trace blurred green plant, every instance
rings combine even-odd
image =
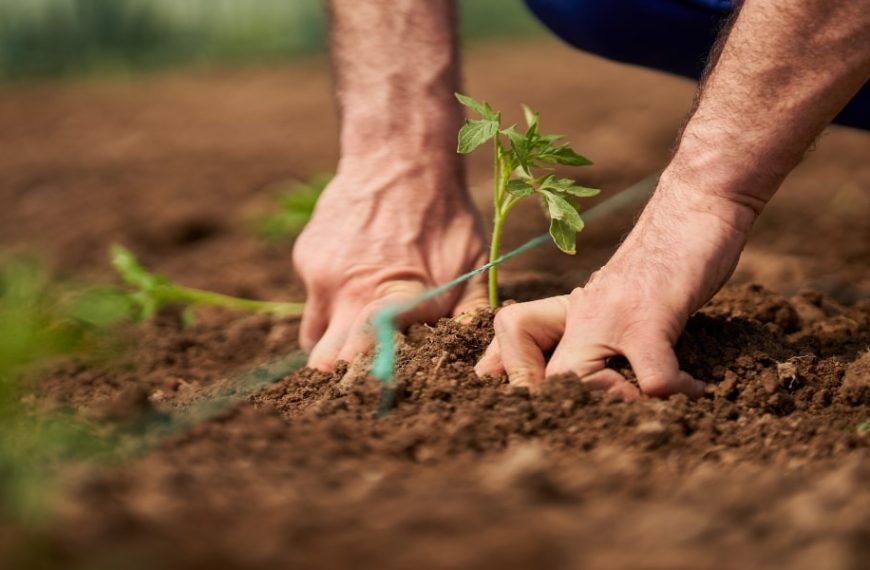
[[[51,482],[56,466],[111,454],[112,443],[97,435],[90,427],[62,413],[42,413],[28,404],[28,379],[41,366],[58,356],[91,352],[107,328],[125,318],[128,313],[126,301],[114,291],[70,286],[53,281],[43,267],[33,259],[13,258],[0,261],[0,516],[31,517],[42,514],[51,498]]]
[[[81,0],[0,0],[0,77],[51,76],[146,70],[170,65],[224,62],[256,62],[323,52],[325,47],[326,23],[322,0]],[[469,0],[460,3],[462,36],[464,40],[502,36],[516,38],[538,32],[541,28],[528,13],[521,0]]]
[[[304,308],[304,303],[286,302],[274,302],[245,299],[204,290],[187,287],[175,283],[164,276],[149,272],[129,250],[115,243],[111,248],[111,260],[112,264],[123,280],[136,289],[126,293],[126,298],[133,309],[133,317],[141,321],[150,318],[164,308],[170,306],[180,306],[184,308],[184,320],[189,323],[194,317],[192,310],[205,305],[249,312],[265,312],[280,315],[301,315]]]
[[[297,235],[304,227],[312,216],[316,202],[325,188],[333,178],[334,174],[318,174],[303,182],[294,181],[287,184],[286,189],[281,190],[277,197],[275,212],[255,220],[254,227],[256,232],[269,241],[279,241]]]

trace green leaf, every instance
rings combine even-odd
[[[461,154],[468,154],[481,145],[494,137],[498,133],[499,125],[497,121],[485,120],[469,121],[467,120],[459,132],[458,141],[457,152]]]
[[[511,147],[518,166],[526,173],[530,175],[529,168],[529,145],[526,137],[515,130],[514,125],[501,131],[510,141]]]
[[[539,123],[539,114],[530,109],[527,105],[523,104],[522,107],[524,115],[525,120],[529,130],[534,130],[536,133]]]
[[[500,116],[485,102],[480,102],[468,96],[459,93],[455,93],[455,96],[460,103],[480,114],[485,120],[498,122]]]
[[[549,189],[559,193],[563,193],[567,191],[568,188],[574,184],[574,181],[570,179],[557,179],[554,175],[550,174],[545,177],[540,183],[539,188],[543,190]]]
[[[261,236],[271,241],[277,241],[283,238],[300,233],[312,216],[319,197],[334,175],[329,174],[319,174],[303,182],[293,181],[280,183],[280,187],[287,187],[278,196],[278,203],[273,213],[254,221],[254,227]]]
[[[558,219],[551,219],[549,230],[550,235],[557,247],[566,254],[573,255],[576,253],[576,232],[563,221]]]
[[[111,249],[111,262],[113,266],[120,275],[124,281],[143,290],[148,290],[152,289],[160,283],[159,277],[152,274],[143,267],[136,258],[131,251],[118,244],[112,244]]]
[[[565,192],[574,196],[582,198],[593,197],[599,195],[601,190],[594,188],[581,186],[577,185],[573,185],[566,189],[565,188]]]
[[[581,166],[594,164],[590,160],[583,156],[578,154],[566,144],[552,148],[541,154],[539,158],[545,162],[571,166]]]
[[[80,322],[99,328],[108,327],[129,317],[132,309],[130,297],[122,290],[109,287],[94,287],[85,290],[75,296],[72,300],[69,310],[70,316]]]
[[[574,180],[568,179],[557,179],[552,175],[548,175],[540,184],[540,189],[549,189],[558,193],[567,194],[582,198],[595,196],[599,194],[600,190],[593,188],[577,185]]]
[[[584,226],[583,221],[576,209],[576,206],[558,194],[550,190],[539,190],[545,200],[547,206],[547,210],[550,218],[563,221],[567,226],[578,232],[582,230]]]
[[[549,135],[540,135],[538,138],[538,143],[547,148],[551,148],[553,143],[557,141],[563,139],[564,135],[551,134]]]
[[[526,181],[524,180],[512,180],[507,183],[506,188],[507,192],[514,196],[522,198],[530,195],[535,192],[535,188]]]

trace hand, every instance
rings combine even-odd
[[[413,298],[429,288],[447,281],[485,262],[486,257],[480,222],[467,194],[455,157],[440,161],[375,161],[343,159],[336,177],[321,196],[313,217],[294,245],[294,264],[307,289],[307,300],[300,333],[300,345],[310,352],[309,367],[330,371],[338,360],[350,360],[373,345],[369,319],[379,308]],[[486,289],[481,277],[401,316],[399,326],[406,326],[412,322],[432,322],[442,317],[473,310],[486,304]]]
[[[690,314],[699,308],[725,283],[735,266],[755,213],[741,203],[708,194],[690,193],[664,179],[630,235],[606,265],[584,287],[575,289],[570,295],[506,306],[495,316],[495,338],[475,369],[479,376],[507,373],[511,382],[535,390],[547,376],[572,373],[593,387],[620,393],[629,398],[640,396],[637,388],[615,370],[607,368],[607,358],[623,354],[631,364],[642,393],[663,398],[677,392],[699,397],[705,385],[679,369],[673,347]],[[544,355],[553,349],[552,356],[547,364]]]

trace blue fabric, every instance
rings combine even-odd
[[[697,79],[701,76],[710,50],[736,2],[730,0],[525,0],[531,11],[560,38],[577,48],[613,60],[661,70],[682,76]],[[870,131],[870,85],[865,85],[849,104],[835,119],[836,123]]]

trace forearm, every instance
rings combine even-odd
[[[743,206],[727,222],[745,230],[823,129],[870,77],[870,1],[834,2],[827,0],[746,0],[714,65],[701,85],[696,107],[687,124],[674,157],[663,178],[664,183],[693,187],[700,193],[712,193]]]
[[[455,151],[455,135],[462,121],[461,111],[452,94],[458,90],[459,70],[455,31],[455,2],[451,0],[330,0],[331,50],[342,122],[341,135],[341,151],[343,159],[358,157],[369,159],[380,154],[391,159],[420,156],[458,164]]]

